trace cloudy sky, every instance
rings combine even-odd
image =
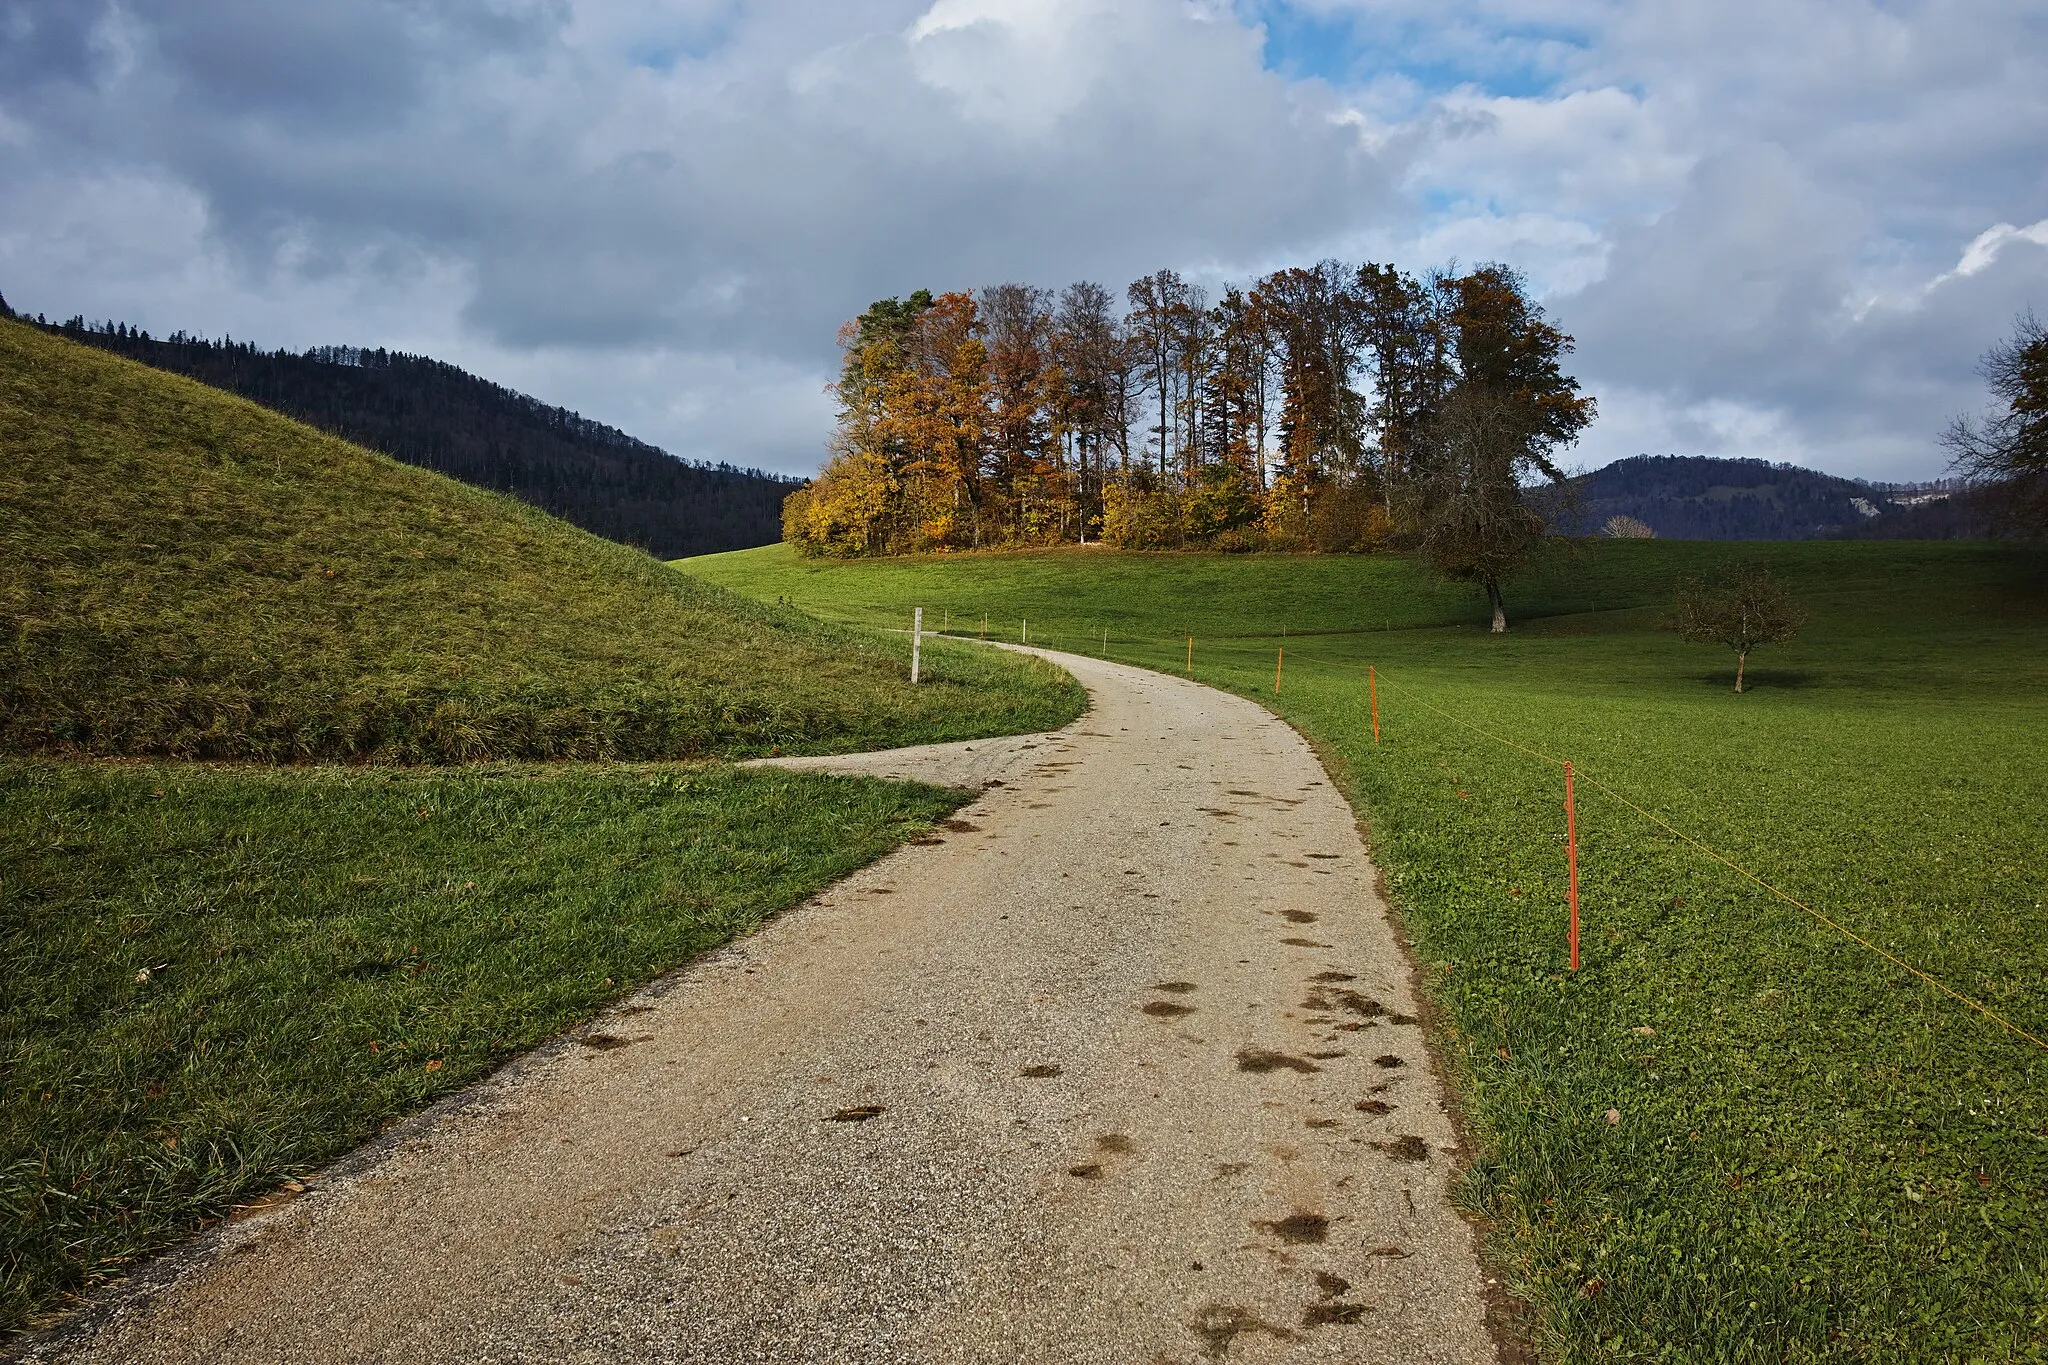
[[[822,455],[835,326],[879,296],[1003,281],[1122,283],[1165,264],[1212,284],[1330,255],[1426,267],[1498,259],[1522,268],[1579,347],[1577,370],[1603,411],[1574,458],[1589,466],[1639,452],[1762,456],[1880,480],[1939,474],[1934,435],[1953,413],[1982,406],[1974,362],[2026,306],[2048,314],[2048,8],[2032,0],[666,0],[0,0],[0,291],[15,308],[300,346],[345,342],[427,352],[692,456],[809,473]]]

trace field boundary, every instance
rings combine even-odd
[[[1584,782],[1720,865],[1969,1009],[1988,1018],[2019,1039],[2048,1052],[2048,1040],[2018,1025],[1997,1011],[1875,943],[1736,862],[1585,771],[1582,766],[1496,734],[1422,698],[1408,683],[1393,683],[1390,689],[1404,694],[1417,705],[1486,740],[1562,770],[1569,768]],[[1304,661],[1335,672],[1355,674],[1362,668],[1376,675],[1381,686],[1390,686],[1386,672],[1376,667],[1309,657]],[[1101,657],[1108,658],[1107,646],[1112,643],[1156,645],[1169,649],[1182,643],[1182,636],[1162,638],[1103,635]],[[1188,666],[1185,673],[1192,678],[1196,636],[1186,636]],[[1292,632],[1287,638],[1370,632]],[[1235,642],[1246,636],[1207,637]],[[1222,647],[1241,652],[1245,646],[1233,643]],[[1082,639],[1092,645],[1097,637],[1083,633]]]

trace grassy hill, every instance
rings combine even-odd
[[[1477,592],[1434,585],[1403,560],[1066,553],[818,565],[770,548],[688,562],[691,570],[848,621],[892,619],[910,602],[968,623],[1088,651],[1179,673],[1193,632],[1195,676],[1269,704],[1314,742],[1360,813],[1417,957],[1476,1144],[1461,1196],[1487,1223],[1495,1273],[1526,1303],[1543,1357],[1560,1361],[1999,1361],[2048,1359],[2048,1047],[2048,983],[2048,763],[2048,556],[2019,545],[1878,542],[1745,545],[1634,541],[1560,554],[1509,589],[1511,632],[1491,638]],[[1812,613],[1802,637],[1751,658],[1752,692],[1732,692],[1733,656],[1659,631],[1678,578],[1732,552],[1767,561]],[[1582,970],[1566,969],[1561,758],[1576,765],[1584,933]],[[1804,903],[1832,926],[1712,860],[1679,832]],[[1883,957],[1886,952],[1997,1013],[2018,1033]],[[1372,735],[1367,666],[1378,669],[1381,733]]]
[[[1055,726],[1079,710],[1079,690],[1051,670],[980,651],[941,651],[926,667],[933,686],[906,688],[907,644],[819,623],[787,608],[746,601],[521,505],[349,445],[240,399],[11,322],[0,322],[0,751],[278,761],[676,758],[797,748],[846,750]]]
[[[349,445],[219,391],[0,321],[0,1335],[20,1328],[253,1197],[270,1193],[703,950],[746,932],[957,809],[961,792],[710,763],[476,763],[480,759],[696,759],[770,749],[840,750],[1049,727],[1078,713],[1083,695],[1058,669],[962,644],[928,649],[925,686],[909,689],[903,640],[738,597],[525,507]]]
[[[328,433],[473,485],[508,493],[600,536],[669,557],[772,543],[780,538],[782,501],[800,481],[755,471],[686,461],[619,431],[421,355],[332,345],[297,354],[226,340],[211,342],[181,334],[163,341],[119,323],[89,324],[77,318],[51,329],[66,338],[231,392]]]

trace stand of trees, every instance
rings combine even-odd
[[[805,553],[850,557],[1100,540],[1130,548],[1367,550],[1395,540],[1422,548],[1442,571],[1477,582],[1490,594],[1543,527],[1521,492],[1532,479],[1563,480],[1551,457],[1593,420],[1595,403],[1561,367],[1573,340],[1549,323],[1515,271],[1496,265],[1417,278],[1388,265],[1323,262],[1224,290],[1214,302],[1170,269],[1134,281],[1120,299],[1099,284],[1081,281],[1057,293],[1021,284],[879,301],[841,330],[840,417],[824,472],[783,504],[783,535]]]
[[[782,502],[798,481],[722,464],[686,462],[617,430],[423,356],[353,347],[319,347],[297,354],[225,339],[211,341],[178,333],[162,340],[120,322],[90,323],[79,316],[62,323],[20,318],[58,334],[226,390],[332,434],[474,485],[505,492],[607,539],[637,546],[662,559],[775,543]],[[17,317],[0,300],[0,316]]]

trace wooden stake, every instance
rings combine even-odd
[[[1373,735],[1375,744],[1380,743],[1379,715],[1377,701],[1376,668],[1369,664],[1369,685]]]
[[[1186,671],[1188,676],[1192,677],[1192,635],[1187,636],[1187,654]]]
[[[1572,764],[1568,761],[1563,764],[1565,783],[1565,812],[1567,816],[1568,888],[1570,969],[1575,972],[1580,967],[1579,880],[1576,847],[1576,828]]]
[[[910,672],[910,681],[913,686],[918,684],[920,677],[921,637],[922,629],[922,607],[916,607],[913,614],[912,652]]]
[[[1020,642],[1028,645],[1028,618],[1020,618]]]
[[[1282,668],[1284,664],[1284,646],[1278,650],[1276,658],[1276,670],[1274,694],[1279,696],[1281,689]]]

